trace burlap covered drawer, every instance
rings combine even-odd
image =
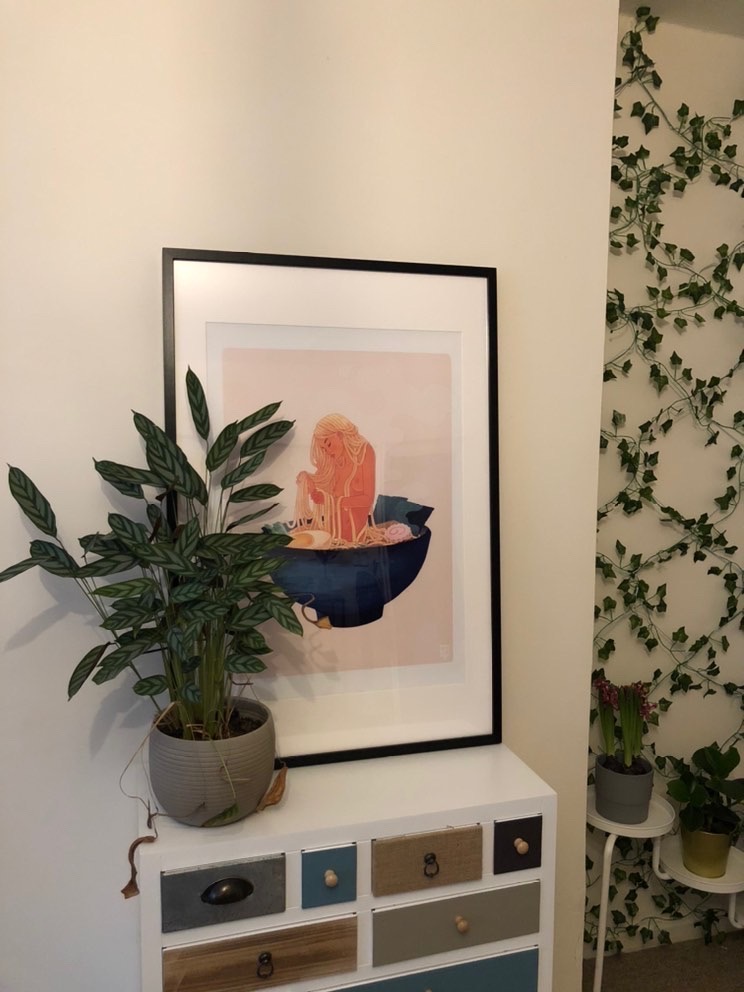
[[[482,877],[482,826],[478,824],[467,826],[372,840],[372,892],[375,897],[477,880]]]

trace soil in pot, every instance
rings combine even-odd
[[[180,822],[196,826],[218,826],[242,819],[255,811],[270,785],[275,757],[275,736],[273,719],[267,707],[255,700],[241,699],[234,702],[239,715],[234,728],[238,731],[242,722],[255,729],[220,740],[184,740],[155,728],[149,737],[149,764],[152,789],[162,811]]]

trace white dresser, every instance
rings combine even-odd
[[[262,988],[301,992],[324,990],[371,992],[551,992],[556,816],[556,795],[502,744],[289,769],[283,802],[236,824],[205,830],[158,819],[159,840],[139,847],[143,992],[249,992]]]

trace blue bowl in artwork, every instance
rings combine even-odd
[[[282,564],[270,576],[294,602],[315,611],[319,620],[325,619],[334,627],[354,627],[370,623],[382,617],[385,604],[393,600],[413,582],[426,559],[431,537],[431,530],[425,524],[434,509],[411,502],[404,497],[379,495],[372,516],[375,523],[399,522],[410,526],[413,538],[395,544],[335,549],[322,549],[282,547],[271,552]],[[288,533],[288,526],[276,524],[263,529],[273,532]]]

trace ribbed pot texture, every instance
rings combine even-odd
[[[183,823],[195,826],[214,826],[235,822],[254,812],[267,790],[272,778],[275,753],[275,733],[272,715],[268,708],[256,700],[242,698],[233,702],[237,708],[251,717],[265,721],[260,727],[242,736],[216,741],[189,741],[172,737],[155,728],[149,738],[149,766],[151,785],[157,801],[165,814]],[[229,815],[221,816],[235,804],[238,810]]]

